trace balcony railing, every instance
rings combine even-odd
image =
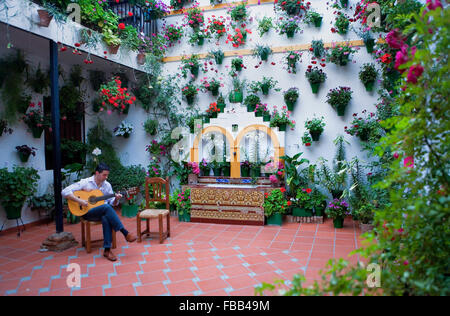
[[[152,33],[157,34],[157,23],[155,20],[147,19],[146,16],[146,9],[138,5],[132,5],[126,0],[120,0],[118,4],[115,0],[109,0],[108,2],[109,6],[114,13],[119,17],[119,22],[127,24],[132,25],[140,32],[143,32],[146,36],[150,36]],[[130,17],[129,12],[133,13]]]

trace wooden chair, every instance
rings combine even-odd
[[[103,241],[103,239],[93,240],[91,240],[91,225],[101,225],[102,223],[103,222],[89,221],[88,221],[82,218],[80,218],[81,224],[82,246],[86,248],[87,253],[91,253],[91,244],[95,242]],[[115,249],[116,247],[116,233],[113,229],[112,232],[112,248]]]
[[[141,211],[137,215],[137,232],[138,242],[142,242],[142,236],[145,235],[148,237],[158,237],[161,244],[163,240],[170,236],[170,203],[169,178],[164,179],[160,178],[151,178],[147,177],[145,183],[145,189],[146,209]],[[157,217],[159,225],[159,232],[150,233],[150,219],[152,219]],[[150,209],[150,202],[165,202],[166,206],[166,209]],[[141,219],[146,219],[146,230],[142,232],[141,229]],[[162,232],[164,227],[163,219],[166,216],[167,224],[167,228],[166,232]],[[151,198],[149,193],[149,185],[152,185],[153,197]],[[165,193],[165,197],[163,200],[163,193]]]

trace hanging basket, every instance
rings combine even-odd
[[[263,95],[267,95],[269,94],[270,86],[268,84],[265,84],[261,85],[261,88]]]
[[[188,105],[192,105],[194,103],[195,97],[196,96],[188,95],[190,96],[186,96],[186,100],[188,104]]]
[[[313,94],[317,94],[319,90],[320,84],[321,83],[310,83],[312,90]]]
[[[287,106],[288,110],[292,112],[294,109],[294,107],[296,103],[296,101],[292,102],[294,101],[286,101],[285,99],[285,102]]]
[[[38,25],[44,27],[48,27],[50,23],[53,18],[46,10],[37,10],[38,12],[39,17],[40,21],[39,21]]]
[[[31,129],[33,137],[38,139],[41,138],[42,132],[43,132],[43,128],[41,127],[35,127],[31,128]]]
[[[319,141],[320,137],[322,132],[312,131],[310,131],[310,134],[313,141]]]
[[[19,157],[21,161],[21,162],[26,163],[28,160],[31,154],[20,152],[18,152]]]
[[[190,69],[192,75],[196,78],[198,75],[199,71],[199,67],[197,66],[192,66]]]
[[[364,84],[365,87],[367,92],[372,92],[373,90],[373,89],[375,82],[369,82]]]
[[[322,17],[315,19],[314,22],[315,27],[320,28],[322,24]]]
[[[365,41],[364,41],[366,48],[367,52],[370,54],[372,54],[374,50],[375,40],[373,39],[369,39]]]
[[[235,92],[231,92],[229,96],[229,101],[232,103],[242,103],[243,99],[243,93],[240,91],[233,91]],[[253,110],[254,112],[254,109]]]
[[[215,61],[217,65],[221,65],[223,62],[224,56],[222,55],[218,55],[220,56],[214,56]]]

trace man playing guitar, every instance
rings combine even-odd
[[[101,221],[102,223],[104,240],[104,257],[111,261],[116,261],[117,259],[111,251],[112,237],[112,228],[115,231],[121,231],[128,242],[134,242],[138,238],[126,230],[123,225],[112,206],[117,206],[122,195],[119,193],[114,194],[111,184],[107,180],[110,170],[106,164],[100,163],[97,167],[93,176],[89,178],[83,179],[78,182],[71,185],[62,190],[62,196],[78,203],[82,206],[88,206],[88,201],[81,199],[74,195],[74,192],[82,190],[85,191],[99,190],[105,195],[114,195],[113,197],[107,200],[105,204],[90,209],[86,214],[81,217],[88,221]]]

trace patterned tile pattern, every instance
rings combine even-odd
[[[140,243],[128,244],[118,232],[118,246],[114,252],[119,260],[113,263],[103,258],[101,248],[94,246],[90,255],[80,246],[61,253],[39,253],[40,244],[56,230],[53,224],[29,228],[19,237],[13,232],[0,235],[0,296],[17,295],[52,295],[102,295],[106,296],[123,295],[142,296],[167,295],[221,296],[254,295],[254,287],[264,282],[272,282],[276,279],[292,280],[293,275],[301,273],[307,277],[309,283],[319,278],[319,272],[330,258],[343,257],[356,264],[358,256],[348,257],[349,253],[361,245],[360,232],[351,218],[346,218],[343,229],[334,229],[331,220],[326,220],[324,224],[285,223],[281,226],[256,226],[228,225],[178,222],[178,218],[171,218],[171,237],[162,244],[157,240],[149,238]],[[64,230],[72,232],[77,240],[81,240],[80,224],[66,225]],[[80,286],[76,286],[71,267],[74,262],[80,267]],[[135,219],[121,218],[127,230],[136,232]],[[100,224],[94,228],[93,236],[102,236],[102,229]],[[69,288],[67,280],[74,282],[75,286]]]

